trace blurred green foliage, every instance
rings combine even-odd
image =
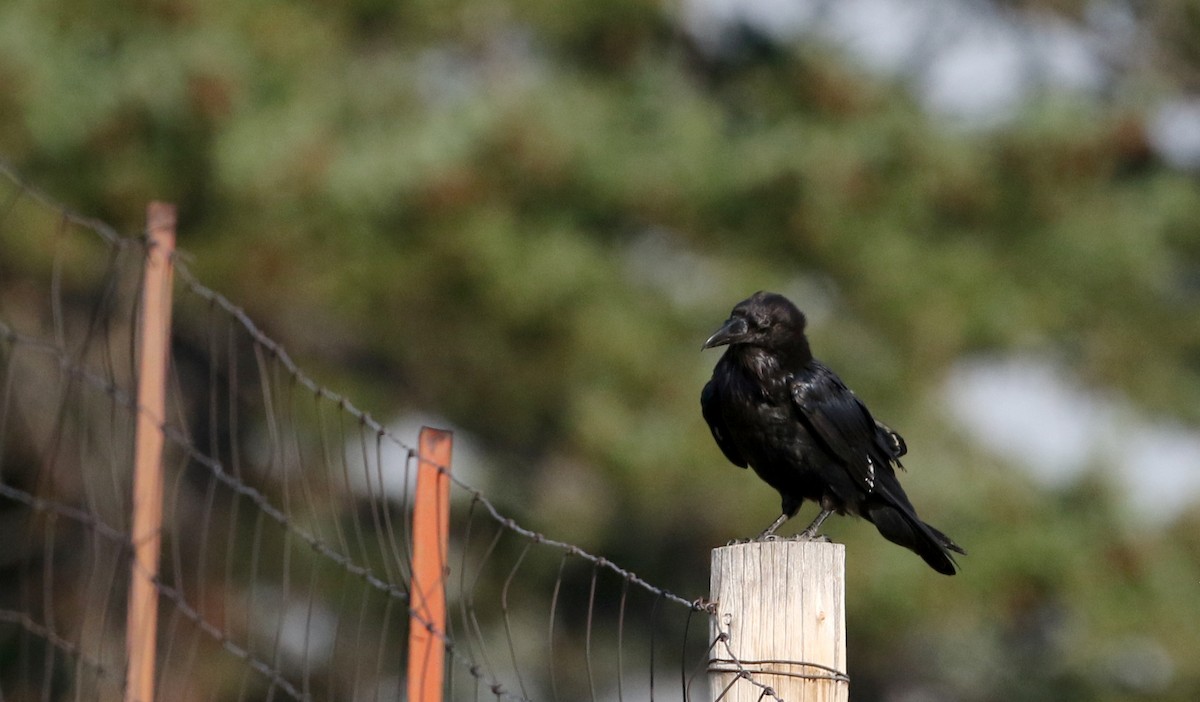
[[[200,279],[234,300],[320,379],[378,415],[436,412],[481,441],[489,461],[483,484],[522,523],[611,557],[666,588],[701,594],[707,548],[761,529],[777,512],[774,492],[724,462],[698,415],[698,392],[716,359],[697,349],[734,303],[757,289],[778,289],[812,311],[814,346],[911,445],[909,489],[924,514],[971,550],[960,577],[937,581],[917,560],[878,539],[871,527],[841,519],[830,532],[850,545],[851,663],[856,699],[1193,700],[1200,696],[1200,559],[1196,508],[1160,530],[1131,520],[1111,485],[1097,478],[1053,492],[969,444],[942,409],[944,373],[969,353],[1052,352],[1088,383],[1122,393],[1150,413],[1200,425],[1200,183],[1161,164],[1146,142],[1144,103],[1119,96],[1100,104],[1051,98],[1035,101],[1013,122],[986,129],[952,129],[925,114],[903,86],[869,75],[815,39],[782,46],[748,33],[715,55],[689,39],[672,3],[428,2],[147,2],[120,8],[102,2],[7,0],[0,9],[0,153],[24,178],[75,208],[133,232],[150,198],[179,203],[182,245]],[[1195,2],[1179,0],[1145,19],[1177,65],[1199,67]],[[1163,652],[1171,666],[1166,684],[1120,675],[1141,649]]]

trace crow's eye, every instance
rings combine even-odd
[[[761,330],[769,326],[769,320],[765,317],[756,315],[752,315],[747,319],[751,327],[756,330]]]

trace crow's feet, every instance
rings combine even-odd
[[[752,538],[734,539],[727,542],[726,546],[740,545],[752,543],[773,542],[781,540],[783,538],[773,533],[764,533]]]
[[[740,545],[754,543],[771,543],[783,541],[832,543],[831,539],[823,534],[810,534],[805,532],[801,532],[789,537],[785,537],[772,533],[768,534],[764,533],[752,538],[734,539],[727,542],[726,546]]]
[[[801,532],[790,538],[794,541],[805,542],[832,543],[832,541],[827,535],[804,532]]]

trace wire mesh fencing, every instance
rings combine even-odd
[[[199,281],[178,255],[166,417],[158,425],[165,440],[161,566],[153,581],[158,599],[156,698],[164,700],[405,700],[406,640],[416,611],[411,600],[413,491],[417,456],[415,445],[309,375],[237,305]],[[5,168],[0,191],[0,700],[116,700],[127,696],[126,614],[133,547],[130,488],[135,424],[138,315],[147,239],[73,213],[24,184]],[[492,498],[451,474],[446,631],[446,700],[710,700],[705,672],[710,657],[720,658],[721,636],[711,637],[704,602],[665,591],[603,557],[517,524]]]

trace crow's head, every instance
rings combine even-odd
[[[807,341],[804,335],[806,320],[802,312],[786,298],[777,294],[760,291],[735,306],[728,320],[704,344],[702,348],[707,349],[724,345],[757,347],[769,351],[784,352],[800,346],[807,352]]]

